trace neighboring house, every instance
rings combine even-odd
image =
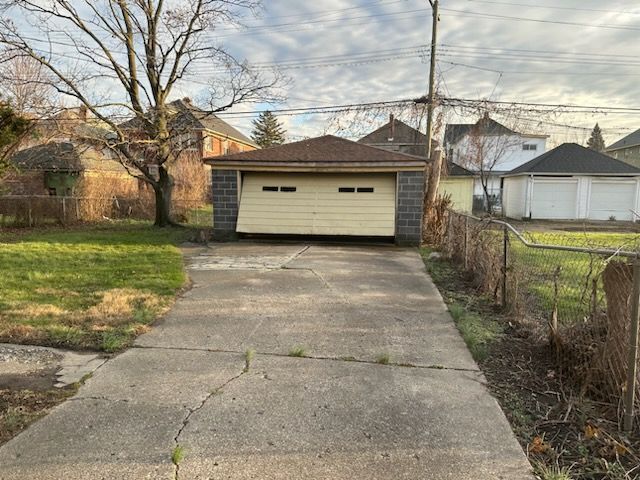
[[[475,180],[474,173],[452,162],[445,163],[446,172],[442,173],[439,186],[439,193],[449,195],[451,200],[451,207],[456,211],[466,213],[472,213],[473,205],[473,196]]]
[[[102,197],[108,187],[108,194],[112,196],[136,195],[138,188],[137,180],[130,176],[118,161],[108,158],[101,152],[91,147],[79,146],[69,142],[51,142],[21,150],[12,156],[10,161],[13,167],[3,181],[4,193],[16,195],[47,195],[68,196],[77,195],[82,186],[82,196],[90,197],[99,193]]]
[[[357,142],[391,151],[410,154],[424,157],[426,153],[426,135],[390,115],[389,122],[360,139]],[[474,178],[473,173],[448,160],[442,173],[438,192],[450,195],[453,208],[458,211],[471,213],[473,196]],[[433,140],[432,149],[438,144]]]
[[[606,220],[636,220],[632,210],[638,212],[640,208],[640,169],[616,159],[574,143],[565,143],[507,173],[504,177],[503,211],[506,216],[514,218],[574,220],[574,219]]]
[[[605,151],[611,156],[617,159],[636,167],[640,167],[640,129],[637,130],[607,147]]]
[[[329,135],[321,137],[264,149],[206,159],[213,169],[214,237],[222,238],[240,234],[345,235],[395,238],[398,243],[420,244],[426,162],[424,158],[377,148]]]
[[[391,151],[426,157],[426,135],[416,129],[397,119],[390,115],[389,122],[358,140],[359,143],[381,148]]]
[[[251,139],[232,126],[219,118],[215,114],[203,110],[192,104],[188,97],[168,103],[170,114],[169,129],[177,147],[183,152],[194,154],[200,158],[222,155],[252,150],[259,148]],[[133,139],[141,127],[139,119],[132,119],[120,125],[123,130],[131,132]]]
[[[179,158],[185,160],[184,164],[189,164],[188,171],[192,168],[195,161],[205,169],[204,177],[200,174],[194,176],[192,172],[182,179],[178,166],[174,164],[172,173],[177,186],[184,191],[189,191],[189,178],[204,179],[210,196],[211,184],[210,166],[201,163],[203,158],[254,150],[260,148],[250,138],[212,113],[203,110],[192,104],[191,100],[186,97],[167,104],[171,115],[169,127],[175,148],[180,152]],[[132,119],[120,125],[123,130],[127,132],[132,140],[141,136],[139,119]],[[200,185],[194,185],[193,191],[200,191]],[[150,170],[153,175],[153,169],[158,167],[151,166]]]
[[[487,200],[491,201],[491,205],[499,205],[501,200],[501,175],[523,164],[545,152],[547,135],[525,134],[514,131],[495,121],[486,115],[474,124],[450,124],[446,125],[444,140],[445,151],[449,160],[473,172],[476,176],[474,184],[474,199],[477,206],[486,208]],[[486,198],[482,183],[481,175],[485,176],[489,199]]]

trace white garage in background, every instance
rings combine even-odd
[[[570,220],[576,219],[607,220],[611,219],[629,221],[639,219],[632,213],[640,211],[640,169],[608,156],[574,143],[565,143],[515,169],[503,176],[503,210],[506,217],[515,218]]]

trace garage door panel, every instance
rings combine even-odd
[[[607,220],[613,217],[617,220],[633,220],[633,214],[630,210],[635,209],[636,191],[636,183],[627,181],[593,181],[591,187],[591,191],[589,211],[589,218],[597,220]]]
[[[532,218],[545,219],[576,219],[577,193],[578,184],[576,180],[558,181],[543,181],[535,180],[533,188],[533,196],[531,210],[531,214]]]
[[[340,235],[391,236],[395,235],[395,174],[283,174],[245,173],[243,181],[237,227],[237,231],[243,233],[262,233]],[[278,187],[287,186],[296,187],[296,192],[262,191],[263,186]],[[339,192],[339,188],[373,188],[374,192]]]

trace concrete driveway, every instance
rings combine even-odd
[[[496,401],[487,392],[483,380],[415,250],[386,246],[281,245],[238,243],[185,249],[193,287],[151,332],[139,338],[136,346],[103,365],[74,397],[0,449],[0,479],[368,479],[530,479],[530,467]],[[184,449],[183,459],[175,466],[170,458],[177,444]],[[290,357],[290,350],[303,348],[306,358]],[[256,352],[247,371],[245,352],[250,349]],[[380,357],[389,357],[389,365],[375,363]]]

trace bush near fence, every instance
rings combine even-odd
[[[632,254],[640,251],[637,235],[621,234],[617,235],[553,232],[531,232],[522,236],[531,243],[550,245],[555,249],[535,248],[528,246],[514,233],[502,224],[448,211],[446,215],[447,230],[438,246],[444,254],[468,273],[480,292],[490,295],[515,318],[541,337],[548,337],[551,347],[550,354],[555,356],[566,378],[592,397],[596,397],[617,404],[625,395],[629,377],[629,347],[632,342],[633,278]],[[640,401],[640,365],[636,385],[636,402]],[[583,251],[571,251],[578,248]]]
[[[155,213],[153,199],[145,194],[137,198],[123,197],[70,197],[39,195],[31,196],[0,196],[0,226],[34,227],[54,224],[61,225],[69,225],[98,222],[109,220],[131,219],[136,220],[153,220]],[[206,227],[211,226],[212,222],[211,206],[206,204],[201,200],[173,200],[172,205],[172,214],[179,223],[186,223]]]

